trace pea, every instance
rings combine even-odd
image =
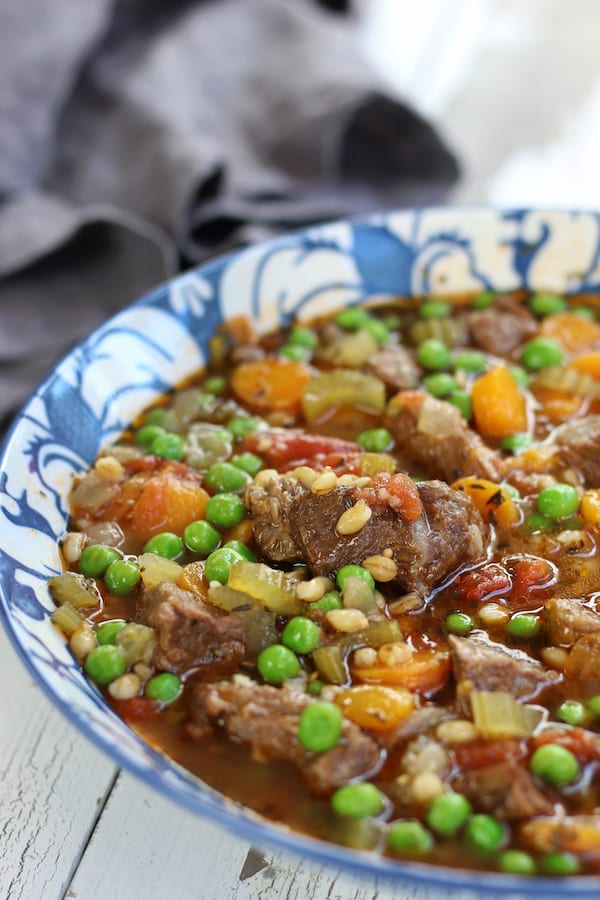
[[[364,330],[368,331],[375,340],[377,344],[383,344],[390,338],[390,331],[384,322],[379,319],[371,318],[364,323]]]
[[[257,662],[258,671],[264,680],[273,684],[279,684],[285,680],[296,676],[300,670],[300,664],[296,655],[287,647],[282,644],[274,644],[262,650],[258,657]]]
[[[432,395],[438,397],[442,397],[452,393],[458,389],[458,384],[450,374],[442,372],[438,372],[425,376],[422,381],[423,387]]]
[[[502,852],[498,858],[498,865],[500,870],[508,874],[523,875],[532,875],[536,873],[536,865],[532,856],[524,851],[513,849],[509,849]]]
[[[106,685],[113,681],[124,673],[126,668],[126,663],[124,657],[114,644],[106,644],[95,648],[87,655],[84,664],[85,671],[92,680],[101,685]]]
[[[401,317],[396,314],[392,313],[382,317],[381,321],[383,321],[390,331],[396,330],[400,328],[402,321]]]
[[[586,724],[589,718],[589,712],[584,704],[576,700],[568,699],[559,706],[556,714],[558,719],[565,722],[570,725],[574,726],[578,726]]]
[[[386,428],[381,427],[366,430],[362,432],[357,436],[356,441],[362,448],[368,452],[372,452],[377,453],[382,452],[390,448],[393,442],[391,434]]]
[[[104,578],[106,585],[111,592],[115,594],[126,594],[131,592],[137,585],[140,580],[141,575],[139,565],[131,560],[119,559],[110,564],[105,573]]]
[[[300,362],[304,362],[310,358],[310,350],[304,347],[295,345],[285,344],[278,349],[278,355],[285,357],[285,358]]]
[[[432,299],[422,302],[419,308],[419,312],[422,318],[428,319],[448,317],[452,309],[451,304],[445,301]]]
[[[352,331],[356,331],[364,327],[371,318],[370,314],[364,309],[356,307],[352,307],[339,312],[335,318],[335,323],[340,327]]]
[[[558,295],[547,292],[538,292],[533,295],[529,302],[529,307],[534,314],[540,317],[543,317],[561,312],[565,310],[567,305],[565,300]]]
[[[587,706],[590,711],[596,716],[600,716],[600,695],[595,695],[587,701]]]
[[[451,356],[450,351],[444,343],[434,338],[431,338],[421,342],[417,349],[417,360],[424,368],[434,370],[441,370],[447,368],[451,365]]]
[[[449,403],[457,407],[465,420],[469,421],[472,417],[473,413],[473,407],[471,397],[466,391],[457,390],[452,392],[449,396],[445,398]]]
[[[375,583],[372,575],[368,570],[359,565],[353,564],[348,564],[340,568],[336,577],[336,584],[339,590],[342,591],[345,582],[348,577],[357,577],[362,579],[373,591],[375,588]]]
[[[475,626],[473,619],[466,613],[459,611],[448,613],[445,620],[445,626],[447,631],[454,634],[468,634]]]
[[[136,444],[143,446],[148,447],[153,443],[154,439],[165,434],[166,434],[166,429],[159,425],[146,424],[136,431],[134,440]]]
[[[220,533],[208,522],[204,520],[196,520],[188,525],[183,532],[183,540],[186,547],[193,552],[206,556],[218,547],[221,539]]]
[[[487,365],[487,359],[485,355],[479,351],[473,350],[463,350],[453,355],[452,364],[454,370],[462,370],[466,372],[473,373],[483,371]]]
[[[231,549],[238,553],[245,560],[252,562],[256,562],[256,557],[249,547],[239,540],[229,540],[224,545],[224,549]]]
[[[324,686],[324,682],[318,679],[314,679],[313,681],[309,682],[307,689],[307,693],[311,696],[318,696],[321,692]]]
[[[147,425],[155,425],[165,428],[165,422],[169,421],[172,415],[171,411],[161,407],[150,410],[144,415],[144,420]]]
[[[567,852],[557,852],[545,853],[540,859],[540,866],[543,872],[553,875],[560,876],[577,875],[580,871],[580,863],[575,855]]]
[[[378,816],[383,810],[385,805],[385,798],[381,791],[374,785],[368,782],[343,785],[333,794],[331,801],[334,811],[339,815],[357,818]]]
[[[229,492],[234,493],[243,490],[249,479],[247,474],[238,467],[228,462],[217,462],[209,467],[204,477],[204,485],[219,493]]]
[[[159,701],[163,703],[170,703],[177,699],[181,693],[182,689],[182,683],[178,676],[169,672],[162,672],[152,677],[147,683],[145,689],[145,695],[150,699]]]
[[[530,447],[535,443],[535,439],[530,435],[526,433],[516,433],[503,438],[500,445],[502,449],[512,452],[516,455],[521,453]]]
[[[206,519],[213,523],[219,527],[224,528],[230,527],[237,524],[244,518],[246,513],[243,501],[238,495],[227,492],[223,492],[210,498],[206,507]]]
[[[433,835],[417,820],[400,820],[390,824],[387,835],[387,847],[395,853],[418,854],[427,853],[433,846],[434,842]]]
[[[149,539],[144,546],[144,552],[149,553],[153,553],[159,556],[167,559],[176,560],[182,556],[184,549],[184,545],[182,539],[177,534],[170,532],[164,532],[156,535]]]
[[[500,849],[505,840],[506,835],[504,826],[489,814],[475,814],[467,822],[464,834],[465,840],[469,848],[474,852],[485,855],[493,853]]]
[[[310,350],[314,349],[318,346],[319,340],[317,333],[311,329],[303,327],[295,327],[289,332],[288,339],[288,344],[290,345],[303,347]]]
[[[564,359],[564,354],[559,344],[551,338],[539,337],[533,339],[526,344],[521,355],[521,362],[528,369],[532,371],[538,371],[544,368],[554,365],[560,365]]]
[[[263,468],[264,464],[263,460],[258,456],[250,452],[246,452],[232,457],[231,464],[245,472],[249,475],[253,477]]]
[[[205,576],[208,582],[217,581],[223,584],[227,583],[229,576],[231,567],[234,563],[242,561],[243,557],[237,552],[230,548],[222,548],[216,550],[209,555],[205,563]]]
[[[532,773],[546,783],[557,786],[565,785],[575,780],[580,775],[580,765],[574,754],[566,748],[558,744],[547,743],[537,748],[531,756],[529,765]]]
[[[513,366],[508,369],[510,375],[519,388],[524,389],[528,388],[530,381],[530,377],[526,370],[519,366]]]
[[[126,622],[123,620],[112,620],[114,621],[105,622],[98,626],[96,630],[96,638],[99,645],[115,644],[116,634],[125,626]]]
[[[554,524],[553,520],[546,516],[539,513],[533,513],[526,517],[524,524],[524,527],[526,531],[532,534],[550,530]]]
[[[205,379],[203,387],[204,391],[214,396],[220,395],[224,393],[227,384],[226,379],[222,376],[214,375],[216,376],[211,376]]]
[[[428,808],[426,815],[427,824],[436,832],[443,835],[453,835],[463,825],[471,813],[471,805],[464,795],[457,793],[444,793],[434,798]]]
[[[541,627],[540,619],[537,615],[526,613],[519,613],[512,616],[507,624],[506,629],[507,633],[513,638],[527,640],[536,636],[540,633]]]
[[[479,296],[475,297],[471,304],[474,309],[479,310],[483,310],[489,308],[492,304],[495,298],[494,292],[488,290],[483,292]]]
[[[110,564],[116,560],[121,558],[121,554],[114,548],[106,545],[89,545],[83,549],[79,561],[79,568],[81,573],[87,577],[99,577],[103,575]]]
[[[586,319],[590,321],[595,321],[596,317],[596,313],[591,308],[582,306],[572,307],[570,310],[571,313],[581,318]]]
[[[321,635],[318,625],[310,619],[303,616],[296,616],[289,620],[284,629],[281,637],[282,643],[297,653],[302,654],[310,653],[319,643]]]
[[[234,417],[227,424],[228,429],[234,437],[240,439],[256,432],[260,424],[260,420],[255,417]]]
[[[155,455],[165,459],[179,460],[184,456],[185,450],[185,445],[184,438],[180,435],[170,432],[166,432],[157,436],[149,446],[150,452]]]
[[[541,490],[538,495],[536,503],[538,511],[542,514],[554,519],[564,518],[574,514],[577,510],[579,505],[579,496],[577,490],[571,485],[563,483],[557,483]]]
[[[310,604],[310,610],[317,609],[323,611],[328,611],[343,608],[343,603],[340,594],[336,591],[330,591],[323,595],[323,597],[319,600]]]
[[[298,731],[298,738],[306,749],[317,752],[325,752],[337,746],[342,734],[344,721],[342,713],[338,706],[332,703],[323,701],[318,701],[304,708],[300,716]]]

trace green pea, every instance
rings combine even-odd
[[[399,854],[423,854],[431,850],[434,844],[433,835],[417,820],[400,820],[390,824],[387,835],[387,845],[390,850]]]
[[[474,350],[462,350],[453,355],[452,363],[454,370],[462,370],[466,372],[473,373],[483,371],[487,365],[487,358],[482,352]]]
[[[263,460],[258,456],[250,452],[246,452],[235,456],[231,458],[231,463],[235,466],[253,477],[263,468],[264,464]]]
[[[319,600],[310,604],[310,610],[317,609],[323,611],[328,611],[343,608],[343,603],[340,594],[336,591],[331,591],[324,594],[322,598]]]
[[[468,634],[475,626],[473,619],[466,613],[459,611],[448,613],[445,620],[445,626],[447,631],[454,634]]]
[[[419,308],[420,317],[427,319],[440,318],[446,317],[451,313],[452,309],[451,304],[445,301],[432,299],[422,302]]]
[[[230,492],[233,493],[243,490],[249,480],[248,475],[238,467],[228,462],[217,462],[209,467],[204,477],[204,485],[213,490],[220,493]]]
[[[240,439],[250,435],[256,432],[260,424],[260,420],[255,417],[233,417],[227,424],[228,429],[234,437]]]
[[[366,430],[360,433],[356,439],[357,443],[366,451],[376,453],[388,450],[392,445],[393,441],[391,433],[385,428],[381,427]]]
[[[164,430],[167,427],[166,422],[170,422],[172,415],[172,411],[162,407],[150,410],[144,415],[144,420],[147,425],[161,426]]]
[[[526,531],[532,534],[550,530],[554,525],[554,521],[550,518],[540,513],[533,513],[526,517],[524,523],[524,527]]]
[[[477,310],[482,310],[486,309],[490,307],[494,301],[495,297],[494,293],[491,291],[485,291],[473,299],[472,303],[472,307]]]
[[[105,622],[98,626],[96,630],[96,638],[99,645],[115,644],[116,636],[126,623],[124,620],[115,620],[111,621]]]
[[[506,626],[507,633],[513,638],[525,640],[532,639],[540,633],[541,629],[541,625],[540,618],[536,615],[528,613],[517,613],[511,617]]]
[[[307,361],[311,355],[310,350],[304,347],[290,344],[283,344],[278,351],[278,355],[295,361],[302,362]]]
[[[159,556],[167,559],[176,560],[183,555],[184,547],[183,541],[177,534],[170,532],[164,532],[156,535],[149,539],[144,546],[144,553],[153,553]]]
[[[315,679],[308,683],[307,691],[310,696],[319,696],[324,686],[324,682],[318,679]]]
[[[509,849],[502,852],[498,858],[498,864],[500,871],[508,874],[523,875],[531,875],[536,874],[536,865],[532,856],[524,851],[513,849]]]
[[[526,344],[521,355],[521,362],[528,369],[532,371],[538,371],[544,368],[555,365],[561,365],[564,359],[564,352],[558,343],[554,339],[543,337],[539,337],[533,339]]]
[[[595,321],[596,317],[596,312],[589,307],[579,306],[577,307],[573,307],[569,310],[572,314],[576,315],[581,318],[591,321]]]
[[[443,397],[452,393],[458,390],[458,385],[455,379],[450,374],[443,372],[437,372],[424,377],[422,381],[423,387],[431,394],[436,397]]]
[[[390,331],[383,321],[379,319],[371,318],[365,322],[363,328],[371,334],[377,344],[383,344],[390,338]]]
[[[300,672],[300,664],[296,655],[287,647],[282,644],[274,644],[262,650],[258,657],[257,662],[258,671],[264,680],[272,684],[279,684],[285,680],[293,678]]]
[[[427,824],[436,832],[443,835],[451,835],[457,832],[465,822],[471,813],[471,806],[468,800],[464,795],[457,793],[444,793],[434,798],[428,808],[426,815]]]
[[[342,591],[347,578],[352,577],[356,577],[361,578],[373,591],[375,588],[375,583],[372,575],[368,570],[359,565],[353,564],[348,564],[340,568],[336,577],[336,584],[339,590]]]
[[[600,716],[600,695],[595,695],[587,701],[587,706],[590,711],[596,716]]]
[[[338,313],[335,318],[335,323],[340,327],[352,331],[356,331],[365,326],[371,319],[370,314],[364,309],[357,307],[351,307]]]
[[[575,875],[579,873],[581,866],[576,856],[570,853],[558,851],[544,854],[540,859],[540,867],[542,871],[550,875],[561,876]]]
[[[214,396],[220,395],[224,393],[227,383],[226,379],[222,376],[214,375],[216,376],[210,376],[205,379],[203,386],[205,392]]]
[[[538,511],[543,515],[547,516],[554,519],[564,518],[574,514],[577,510],[579,505],[579,495],[576,489],[571,485],[563,483],[557,483],[541,490],[538,495],[536,503]]]
[[[516,455],[521,453],[529,448],[535,443],[535,439],[530,435],[526,433],[515,433],[502,439],[500,445],[503,449],[511,452]]]
[[[504,826],[489,814],[477,814],[470,817],[466,824],[464,835],[467,846],[474,852],[484,855],[493,853],[500,849],[506,838],[506,834]]]
[[[289,333],[288,338],[288,344],[290,345],[303,347],[312,350],[318,346],[319,340],[317,333],[311,329],[303,327],[293,327]]]
[[[449,396],[445,398],[447,402],[457,407],[465,420],[469,421],[472,417],[473,413],[473,407],[471,397],[466,391],[457,390],[452,392]]]
[[[417,349],[417,360],[424,368],[434,370],[441,370],[447,368],[451,365],[451,354],[449,348],[442,342],[434,338],[429,338],[420,343]]]
[[[159,425],[146,424],[136,431],[134,440],[137,444],[145,447],[149,447],[157,437],[161,436],[167,433],[165,428]]]
[[[79,568],[81,573],[87,577],[101,577],[105,572],[109,565],[116,560],[121,558],[121,554],[115,548],[105,545],[88,545],[82,552],[79,561]]]
[[[585,725],[589,718],[589,712],[584,704],[576,700],[568,699],[559,706],[556,714],[558,719],[565,722],[570,725],[575,726]]]
[[[124,657],[114,644],[106,644],[95,648],[87,655],[84,664],[85,671],[92,680],[101,685],[107,685],[123,674],[126,669],[126,663]]]
[[[186,547],[196,553],[206,556],[218,547],[221,539],[220,533],[208,522],[204,520],[196,520],[186,527],[183,533],[183,540]]]
[[[237,552],[230,548],[220,548],[211,553],[206,560],[205,565],[205,576],[208,582],[217,581],[223,584],[227,583],[232,565],[238,562],[243,561],[243,557]]]
[[[301,654],[309,653],[316,648],[319,643],[321,635],[318,625],[310,619],[303,616],[296,616],[289,620],[284,629],[281,637],[282,643],[295,652]]]
[[[402,323],[401,317],[396,314],[392,313],[382,317],[381,321],[383,321],[390,331],[393,331],[399,329]]]
[[[251,562],[255,562],[256,558],[254,554],[246,544],[238,540],[229,540],[224,545],[224,549],[231,549],[238,553],[244,559]]]
[[[145,695],[150,699],[159,701],[166,704],[170,703],[177,699],[181,693],[182,689],[182,683],[178,676],[169,672],[162,672],[152,677],[147,683],[145,689]]]
[[[543,317],[561,312],[565,310],[567,305],[565,300],[558,295],[547,292],[537,292],[529,299],[529,307],[534,314],[540,317]]]
[[[356,818],[371,817],[379,815],[385,807],[385,798],[381,791],[374,785],[368,782],[346,784],[335,791],[331,799],[333,809],[339,815]]]
[[[170,432],[166,432],[157,436],[149,446],[150,452],[154,455],[166,459],[179,460],[184,456],[185,450],[185,442],[183,436]]]
[[[141,574],[139,565],[131,560],[120,559],[111,563],[105,572],[104,579],[109,591],[115,594],[126,594],[131,592],[136,587],[140,580]]]
[[[519,366],[513,366],[508,369],[510,375],[519,388],[524,390],[528,388],[530,381],[530,377],[526,370]]]
[[[556,786],[566,785],[575,780],[580,774],[580,765],[575,755],[568,749],[558,744],[547,743],[537,748],[531,756],[529,765],[532,773],[546,783]]]
[[[342,713],[338,706],[332,703],[323,701],[317,701],[304,708],[301,713],[298,729],[298,737],[303,746],[310,751],[323,752],[330,750],[338,744],[342,734],[344,721]]]
[[[211,497],[208,502],[206,508],[206,519],[219,527],[224,528],[231,527],[239,523],[245,516],[246,512],[243,501],[237,494],[225,492]]]

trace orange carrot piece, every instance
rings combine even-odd
[[[486,479],[481,479],[474,476],[467,476],[454,482],[451,486],[454,490],[461,490],[468,494],[473,504],[486,521],[490,521],[503,527],[508,527],[516,522],[519,518],[520,514],[509,491],[505,487]]]
[[[334,701],[340,708],[346,718],[363,728],[375,731],[386,731],[399,725],[414,709],[414,697],[408,690],[393,688],[382,685],[370,685],[364,684],[354,686],[335,695]]]
[[[380,664],[362,667],[353,667],[352,672],[353,680],[369,684],[378,684],[403,687],[424,694],[429,694],[442,688],[447,682],[450,672],[450,661],[448,653],[426,649],[416,652],[409,661],[401,664],[388,666]]]
[[[579,353],[590,348],[600,340],[600,325],[569,312],[562,312],[544,317],[540,329],[540,334],[555,340],[569,353]]]
[[[144,486],[133,508],[131,518],[131,527],[139,539],[145,541],[159,532],[170,531],[181,535],[184,529],[195,520],[203,518],[209,497],[206,491],[196,484],[168,475],[164,475],[149,480]]]
[[[251,409],[258,412],[267,412],[271,410],[294,410],[299,408],[304,387],[313,376],[311,370],[303,363],[282,358],[267,357],[263,359],[241,364],[234,370],[231,380],[231,388],[239,400]]]
[[[540,405],[540,412],[552,422],[557,423],[567,420],[578,413],[584,402],[584,398],[581,396],[573,395],[564,391],[546,387],[539,386],[534,389],[534,393]]]
[[[596,351],[585,354],[573,359],[569,362],[569,366],[577,370],[580,374],[587,375],[597,380],[600,380],[600,351]]]
[[[498,366],[476,379],[472,388],[473,417],[478,430],[488,435],[500,438],[527,430],[527,414],[525,398],[505,366]]]

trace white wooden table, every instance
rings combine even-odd
[[[290,900],[405,900],[407,895],[394,893],[393,886],[359,881],[353,876],[301,862],[271,848],[255,848],[176,807],[122,771],[78,734],[32,681],[4,636],[0,633],[0,898],[10,900],[136,900],[141,897],[155,900],[243,900],[284,897]],[[364,44],[369,55],[392,85],[438,124],[459,155],[466,173],[454,196],[455,203],[600,208],[600,58],[596,39],[600,29],[600,4],[595,0],[419,0],[365,0]]]

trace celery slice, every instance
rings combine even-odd
[[[85,620],[84,616],[68,601],[59,606],[50,616],[54,624],[69,638],[73,633]]]
[[[227,585],[236,591],[240,591],[261,602],[263,605],[281,615],[290,616],[297,614],[302,610],[303,604],[296,596],[296,580],[281,571],[273,569],[262,563],[255,563],[243,561],[232,564]]]
[[[324,372],[308,382],[304,389],[302,397],[302,405],[304,416],[309,423],[313,422],[329,411],[344,406],[350,406],[380,413],[384,410],[386,396],[384,384],[376,376],[348,369],[338,369]]]
[[[505,737],[509,736],[522,737],[531,736],[543,717],[542,710],[533,706],[518,703],[510,693],[501,691],[479,691],[473,690],[470,695],[474,722],[478,730],[486,737]]]
[[[76,610],[85,607],[92,608],[100,606],[100,595],[93,582],[75,573],[66,573],[49,579],[48,587],[57,606],[61,606],[68,601]]]

